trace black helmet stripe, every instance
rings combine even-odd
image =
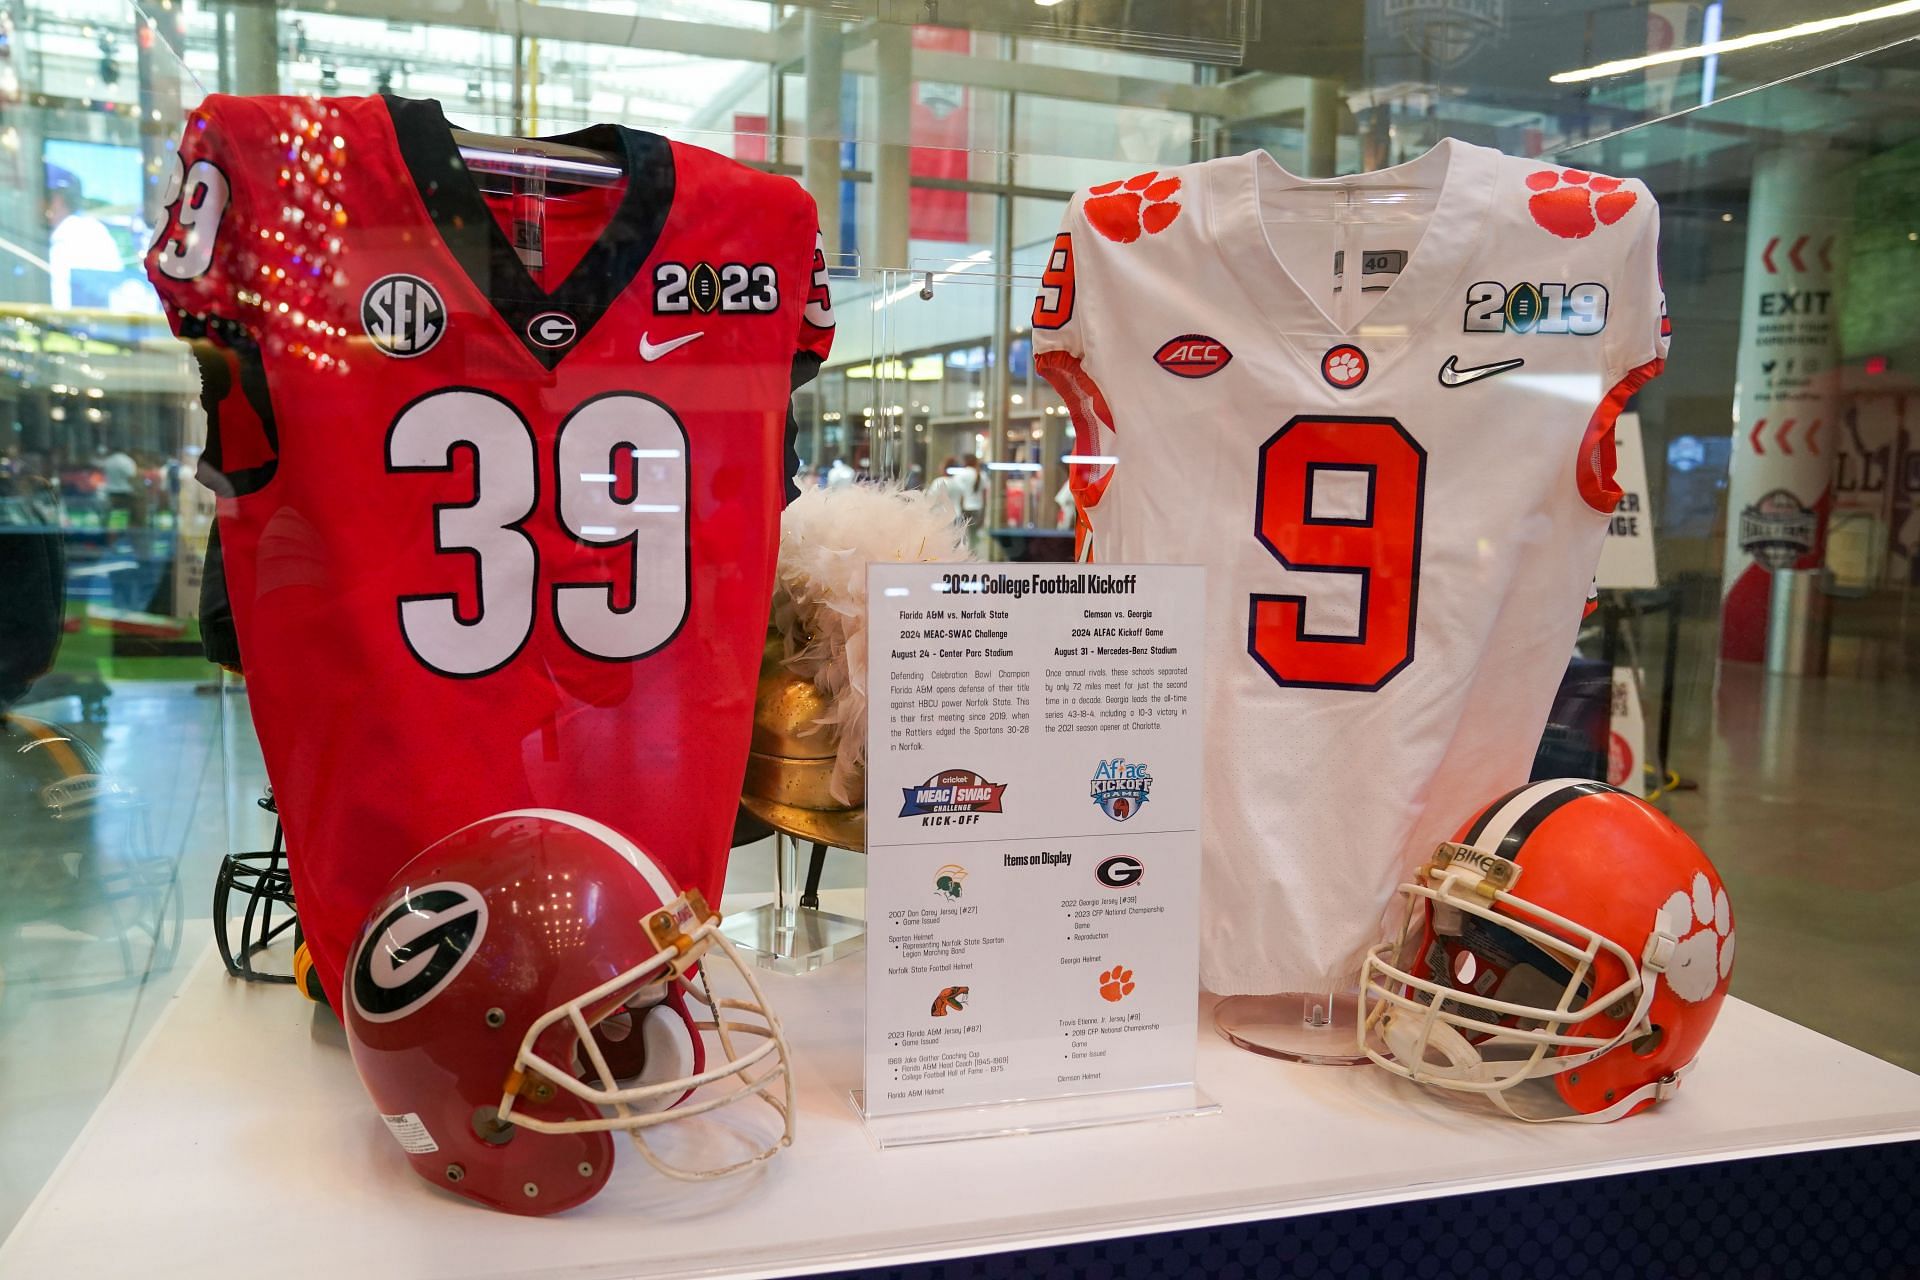
[[[1610,793],[1626,794],[1619,789],[1596,780],[1554,779],[1520,788],[1495,803],[1476,822],[1466,842],[1477,849],[1511,860],[1517,860],[1524,842],[1546,818],[1567,804],[1583,796]]]
[[[1477,842],[1489,824],[1502,809],[1523,792],[1537,785],[1531,781],[1509,791],[1483,809],[1463,838],[1462,843],[1478,847]]]

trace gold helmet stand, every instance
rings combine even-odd
[[[828,847],[865,852],[864,785],[854,783],[855,804],[834,799],[829,789],[838,744],[835,731],[817,724],[829,705],[827,697],[809,681],[787,670],[781,638],[769,633],[757,689],[753,737],[735,834],[736,846],[772,833],[775,843],[776,892],[772,903],[726,916],[721,931],[759,966],[787,973],[807,973],[863,947],[864,921],[820,909],[819,885]],[[800,844],[810,845],[809,864],[803,886],[799,863]]]

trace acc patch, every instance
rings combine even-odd
[[[1198,379],[1210,376],[1225,368],[1234,359],[1231,351],[1220,341],[1208,335],[1189,333],[1172,338],[1160,347],[1153,358],[1159,367],[1181,378]]]
[[[347,984],[356,1013],[369,1022],[387,1022],[406,1017],[431,1001],[469,963],[487,932],[486,900],[472,886],[458,882],[440,882],[410,890],[386,910],[366,934],[350,966]]]

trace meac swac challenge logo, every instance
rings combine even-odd
[[[1090,782],[1091,798],[1114,821],[1127,821],[1147,802],[1153,781],[1147,764],[1116,758],[1100,760]]]
[[[1002,813],[1002,798],[1008,784],[991,783],[980,774],[968,771],[948,771],[935,774],[922,784],[904,788],[904,803],[899,815],[903,817],[933,814]]]

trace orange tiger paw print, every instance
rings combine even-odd
[[[1099,994],[1109,1002],[1118,1002],[1134,991],[1133,972],[1121,966],[1117,965],[1099,975]]]
[[[1122,243],[1133,243],[1143,234],[1152,235],[1164,230],[1178,218],[1183,206],[1172,198],[1181,188],[1181,179],[1177,177],[1160,178],[1157,171],[1149,171],[1126,180],[1106,183],[1091,188],[1083,209],[1087,220],[1099,233],[1111,240]]]
[[[1570,169],[1537,171],[1526,178],[1527,186],[1536,193],[1529,198],[1529,210],[1538,225],[1560,238],[1579,239],[1591,235],[1599,225],[1612,225],[1626,215],[1636,203],[1636,193],[1624,187],[1621,179]]]

